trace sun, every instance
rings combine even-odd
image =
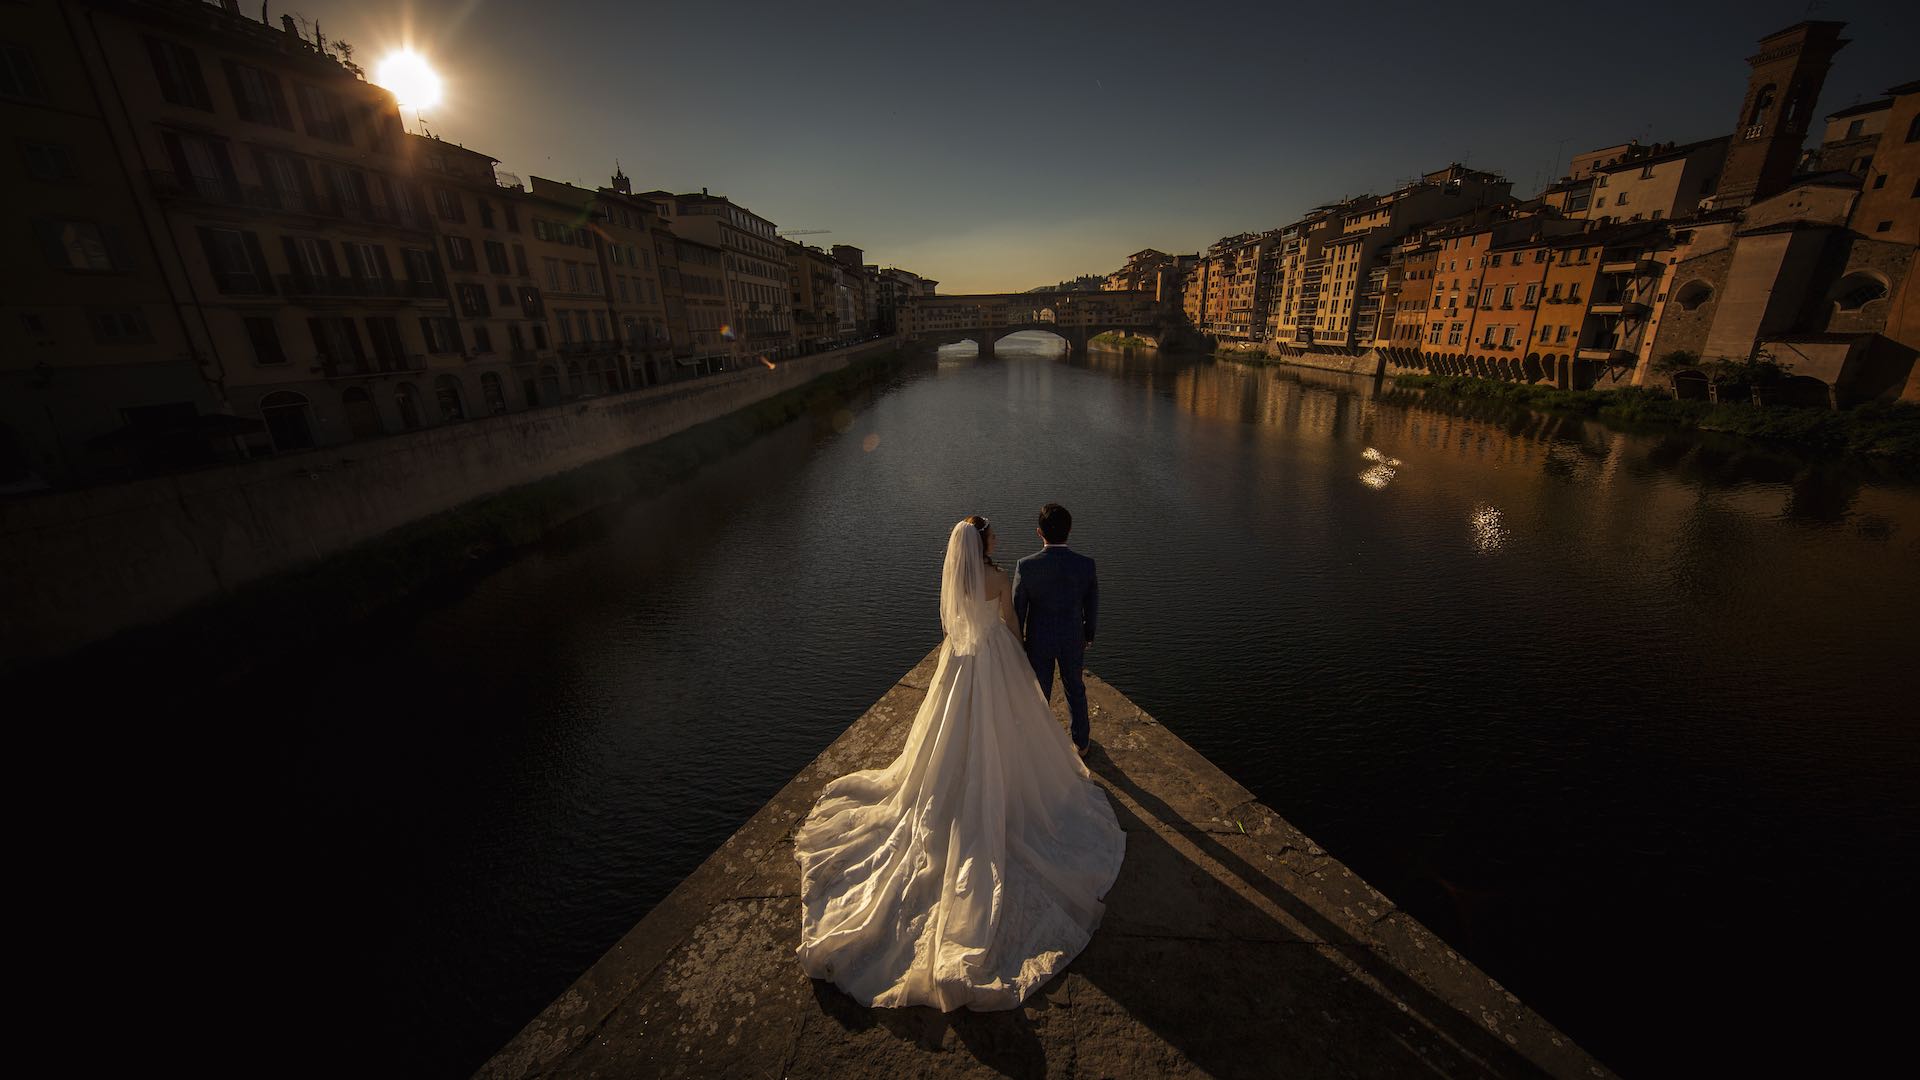
[[[416,110],[433,107],[441,102],[443,89],[442,79],[423,56],[409,48],[388,54],[376,67],[375,81],[393,92],[399,105]]]

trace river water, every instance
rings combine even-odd
[[[699,473],[668,495],[600,515],[474,583],[343,636],[333,654],[262,672],[233,696],[231,724],[245,728],[261,772],[247,813],[220,826],[249,878],[229,928],[237,940],[273,941],[248,986],[272,1003],[262,1036],[310,1059],[425,1075],[464,1075],[556,995],[938,641],[936,593],[945,532],[964,513],[989,514],[1010,557],[1027,550],[1035,508],[1056,499],[1075,512],[1074,546],[1100,560],[1103,628],[1088,665],[1612,1066],[1633,1075],[1713,1071],[1884,1040],[1867,975],[1903,933],[1916,855],[1915,607],[1920,597],[1920,489],[1792,456],[1511,414],[1465,415],[1361,379],[1296,369],[1106,353],[1067,360],[1052,340],[1010,338],[986,361],[952,346],[837,414],[800,422]]]

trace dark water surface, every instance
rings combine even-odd
[[[1915,606],[1920,597],[1920,491],[1838,467],[1571,422],[1461,416],[1343,375],[1106,354],[1071,361],[1011,338],[990,361],[946,351],[831,423],[800,423],[699,474],[674,493],[605,515],[439,602],[343,636],[335,651],[253,679],[202,722],[242,729],[264,779],[226,838],[247,873],[234,905],[278,929],[246,983],[273,1017],[264,1033],[307,1060],[448,1077],[470,1071],[584,969],[938,641],[936,591],[946,530],[969,511],[991,516],[1011,557],[1028,550],[1035,508],[1057,498],[1076,514],[1075,547],[1099,559],[1104,617],[1090,666],[1608,1063],[1628,1074],[1718,1072],[1815,1053],[1838,1061],[1895,1037],[1873,1005],[1873,972],[1903,954],[1916,854]]]

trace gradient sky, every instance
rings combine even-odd
[[[1920,4],[1788,0],[1654,5],[1331,3],[1301,10],[1284,3],[1115,3],[1067,6],[835,2],[666,4],[579,0],[297,0],[269,8],[318,20],[328,38],[349,40],[366,69],[406,39],[432,59],[447,81],[446,102],[424,114],[432,133],[501,158],[502,172],[604,185],[617,157],[639,189],[712,189],[789,228],[832,229],[807,241],[863,246],[871,262],[900,265],[940,280],[940,292],[1013,291],[1116,268],[1132,250],[1196,251],[1222,235],[1282,225],[1316,203],[1391,186],[1454,160],[1505,173],[1525,195],[1561,172],[1570,154],[1629,139],[1689,141],[1731,131],[1757,37],[1806,18],[1846,20],[1850,39],[1827,81],[1818,116],[1920,76]]]

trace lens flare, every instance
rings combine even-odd
[[[424,56],[411,49],[403,49],[387,55],[376,67],[374,82],[392,91],[399,105],[417,110],[436,106],[441,102],[444,88],[443,81]]]
[[[877,449],[880,442],[880,436],[876,433],[869,433],[862,441],[862,448],[864,452],[870,453]]]
[[[719,333],[724,340],[731,341],[735,340],[737,336],[735,331],[731,324],[722,324],[719,328]]]
[[[764,355],[762,355],[757,359],[769,369],[775,369],[776,365],[771,359]]]

